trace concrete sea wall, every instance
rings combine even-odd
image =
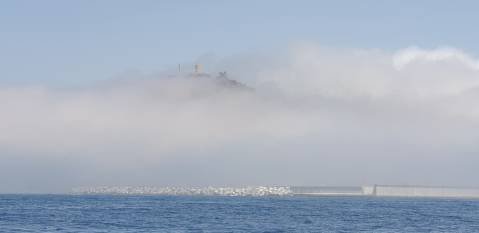
[[[383,185],[377,185],[373,186],[363,186],[362,190],[363,190],[364,195],[383,196],[411,197],[449,197],[472,198],[479,198],[479,188],[473,188],[451,187],[423,186],[405,186]]]

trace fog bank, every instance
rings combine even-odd
[[[252,87],[254,91],[226,88],[209,79],[176,77],[160,74],[132,74],[125,78],[80,89],[54,89],[47,87],[0,87],[0,175],[2,179],[1,192],[61,192],[77,186],[120,185],[180,186],[231,185],[328,185],[401,184],[479,186],[475,178],[479,173],[473,165],[479,162],[479,61],[474,57],[456,48],[421,49],[413,47],[393,52],[377,50],[324,48],[315,44],[297,44],[275,54],[255,54],[232,56],[203,64],[214,72],[227,70],[231,77]]]

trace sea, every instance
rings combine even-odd
[[[162,196],[94,195],[28,195],[10,194],[0,196],[0,232],[69,232],[73,233],[84,232],[94,233],[99,232],[127,233],[132,232],[253,232],[271,233],[278,232],[479,232],[479,199],[408,198],[336,196],[301,196],[255,197],[193,196]]]

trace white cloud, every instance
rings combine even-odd
[[[426,50],[414,47],[413,47],[399,51],[394,57],[394,63],[395,67],[399,70],[403,68],[409,64],[416,62],[431,62],[435,63],[440,62],[456,62],[467,67],[471,69],[479,69],[479,62],[471,57],[460,50],[453,48],[442,48],[431,50]]]
[[[262,71],[258,78],[260,81],[273,83],[285,91],[296,94],[317,94],[325,96],[349,98],[363,96],[383,98],[393,96],[414,99],[436,97],[459,94],[471,89],[476,88],[479,84],[477,61],[470,56],[456,49],[442,48],[428,51],[415,48],[405,49],[393,54],[375,50],[340,50],[326,49],[313,45],[304,45],[291,51],[284,66],[278,69]]]

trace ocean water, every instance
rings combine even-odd
[[[188,196],[131,196],[83,195],[0,195],[0,232],[178,232],[479,232],[479,200],[453,199],[396,198],[360,197],[220,197]]]

